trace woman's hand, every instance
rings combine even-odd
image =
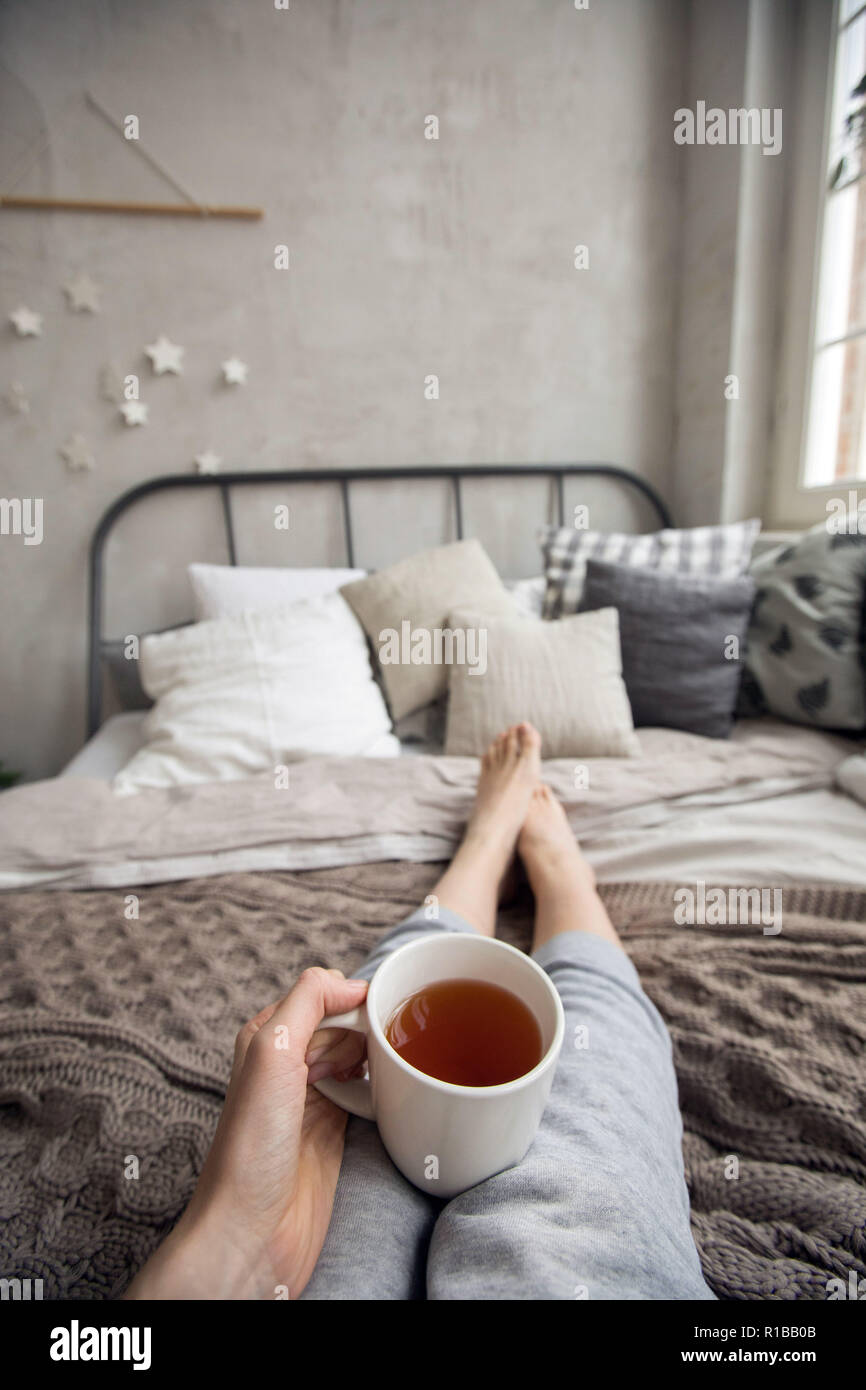
[[[366,997],[367,981],[345,979],[338,970],[306,969],[286,999],[265,1009],[238,1033],[232,1072],[221,1118],[192,1200],[177,1225],[134,1280],[124,1297],[134,1299],[297,1298],[307,1284],[322,1247],[330,1218],[342,1156],[346,1114],[308,1084],[328,1074],[343,1079],[360,1071],[364,1059],[364,1038],[344,1030],[317,1030],[324,1017],[356,1008]]]

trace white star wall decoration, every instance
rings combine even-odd
[[[95,466],[95,458],[86,440],[80,433],[75,433],[59,451],[71,471],[92,471]]]
[[[160,375],[169,372],[176,374],[181,374],[183,370],[182,359],[185,349],[169,341],[164,335],[160,335],[156,342],[146,347],[145,352],[151,360],[154,373]]]
[[[99,300],[99,288],[90,276],[81,272],[62,286],[72,311],[98,313],[100,309]]]
[[[225,383],[231,385],[238,385],[246,383],[249,368],[246,363],[236,357],[232,357],[221,364]]]
[[[8,407],[13,413],[27,415],[30,411],[30,402],[25,387],[18,381],[12,382],[4,397]]]
[[[19,337],[32,336],[38,336],[42,334],[43,319],[41,315],[22,306],[9,315],[9,320],[13,325]]]
[[[119,407],[120,412],[124,419],[127,426],[142,426],[147,424],[148,406],[141,401],[131,400],[122,403]]]
[[[197,472],[201,474],[215,474],[219,472],[222,459],[209,449],[194,457],[194,465]]]

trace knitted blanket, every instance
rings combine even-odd
[[[319,962],[352,971],[383,931],[415,908],[438,876],[436,865],[389,863],[294,873],[242,874],[147,887],[134,896],[121,890],[35,892],[3,895],[0,906],[0,1277],[42,1280],[43,1297],[115,1298],[171,1227],[189,1199],[219,1116],[237,1028],[266,1003],[280,996],[304,967]],[[721,1298],[827,1299],[831,1281],[866,1276],[866,893],[786,888],[783,931],[765,936],[759,926],[679,926],[674,922],[672,886],[619,885],[602,891],[644,982],[671,1029],[679,1080],[694,1234],[708,1282]],[[531,902],[520,898],[500,916],[500,935],[519,947],[528,946]]]

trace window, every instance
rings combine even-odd
[[[829,136],[814,325],[803,482],[806,487],[826,486],[842,480],[866,480],[866,4],[861,0],[840,0],[833,43],[832,84],[829,100]]]

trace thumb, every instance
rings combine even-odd
[[[311,1039],[325,1017],[346,1012],[360,1005],[366,997],[369,981],[354,979],[347,980],[321,967],[311,967],[303,972],[293,989],[277,1007],[269,1022],[272,1029],[283,1027],[287,1030],[291,1055],[303,1063]]]

